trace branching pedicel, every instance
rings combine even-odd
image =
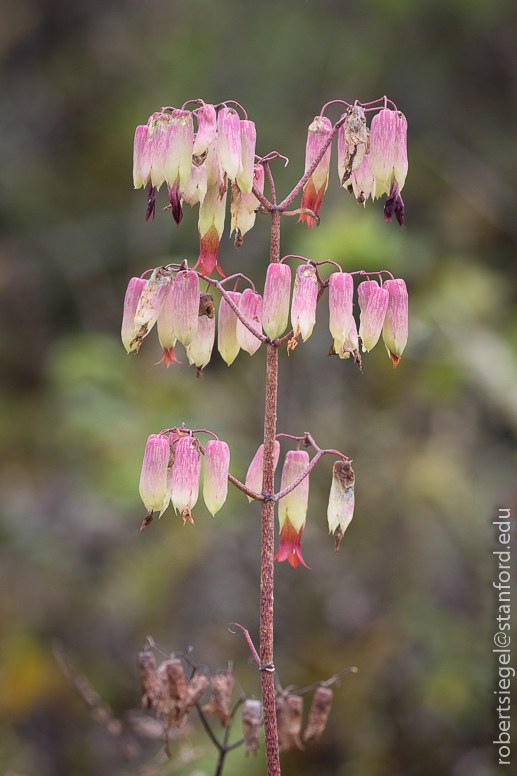
[[[199,377],[210,360],[216,333],[215,304],[209,289],[220,293],[218,351],[229,366],[242,348],[252,355],[264,343],[267,353],[264,441],[251,463],[244,485],[229,473],[230,449],[210,431],[175,426],[150,436],[146,445],[139,490],[147,511],[141,531],[171,503],[184,520],[193,522],[192,511],[198,498],[201,458],[205,457],[203,498],[214,516],[226,500],[228,481],[262,505],[260,660],[268,776],[280,773],[278,740],[299,742],[301,713],[297,696],[275,698],[273,651],[273,560],[288,561],[295,569],[302,562],[301,538],[306,519],[310,471],[324,454],[336,455],[327,515],[336,551],[354,512],[354,473],[349,459],[341,451],[320,449],[308,431],[300,436],[276,433],[278,350],[285,345],[288,352],[310,337],[316,320],[316,307],[327,287],[329,292],[330,332],[333,341],[330,352],[361,366],[359,338],[364,352],[371,350],[382,336],[394,368],[399,364],[408,335],[408,300],[405,282],[386,271],[348,273],[332,261],[315,261],[299,256],[280,257],[280,216],[296,215],[311,228],[320,223],[319,213],[328,182],[332,140],[337,134],[339,182],[362,204],[386,194],[384,218],[404,225],[404,206],[401,195],[407,172],[406,118],[386,96],[371,103],[328,102],[309,127],[304,174],[290,194],[278,204],[270,162],[286,158],[274,151],[262,157],[255,154],[256,133],[254,124],[234,100],[214,106],[195,99],[178,108],[164,107],[136,130],[134,150],[134,186],[147,188],[147,219],[154,219],[158,190],[166,182],[170,209],[177,225],[182,221],[182,204],[199,205],[199,258],[191,269],[186,262],[159,267],[130,281],[124,304],[122,339],[128,353],[138,350],[155,323],[167,368],[178,359],[174,348],[179,340]],[[259,213],[271,216],[270,259],[262,297],[243,273],[226,278],[218,262],[218,250],[224,226],[228,190],[231,195],[231,229],[237,249]],[[274,472],[280,455],[279,437],[293,440],[296,449],[286,452],[279,493],[274,491]],[[324,692],[317,696],[320,710],[308,724],[318,731],[328,712],[328,698]],[[329,104],[342,104],[346,109],[334,126],[324,113]],[[280,546],[274,555],[274,504],[279,501]],[[357,288],[359,327],[353,314],[354,275],[362,279]],[[291,270],[285,259],[298,261],[291,298]],[[197,436],[203,432],[215,436],[203,447]],[[301,207],[288,209],[302,189]],[[270,187],[270,200],[263,194],[266,177]],[[326,280],[321,275],[328,264],[333,271]],[[311,461],[305,447],[316,451]],[[310,742],[316,735],[309,731],[305,740]],[[199,105],[193,111],[185,109],[191,103]],[[365,118],[373,112],[370,129]],[[233,105],[243,111],[242,120]],[[289,313],[292,329],[287,332]],[[222,279],[212,277],[216,269]],[[199,283],[207,282],[203,293]]]

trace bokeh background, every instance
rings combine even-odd
[[[326,529],[326,508],[333,461],[324,459],[311,478],[309,517],[302,548],[311,571],[282,564],[276,568],[276,665],[281,683],[302,687],[354,665],[360,670],[340,680],[328,729],[315,747],[282,755],[284,774],[356,776],[488,776],[496,771],[493,637],[495,623],[493,519],[499,507],[516,509],[517,345],[516,269],[517,211],[517,10],[513,0],[208,0],[88,0],[19,0],[4,9],[0,35],[1,78],[0,153],[1,478],[0,571],[0,770],[12,776],[125,776],[131,774],[213,774],[216,755],[194,719],[166,762],[161,741],[142,735],[136,656],[149,633],[167,651],[194,646],[193,659],[215,671],[231,660],[244,691],[259,692],[259,678],[243,639],[226,629],[235,620],[258,634],[259,507],[235,491],[215,519],[198,503],[194,528],[169,511],[140,535],[139,471],[147,435],[174,424],[211,428],[232,447],[232,471],[242,479],[261,438],[265,352],[241,353],[230,369],[216,353],[200,381],[185,362],[165,370],[153,332],[137,357],[126,355],[119,338],[123,297],[129,277],[168,261],[197,258],[197,212],[186,212],[179,230],[159,207],[155,223],[145,223],[145,194],[131,187],[133,129],[163,104],[179,106],[189,98],[240,101],[257,125],[259,152],[278,150],[292,159],[288,167],[273,166],[279,193],[285,195],[302,174],[307,127],[324,102],[337,98],[367,102],[386,93],[408,117],[410,171],[405,189],[406,229],[383,221],[382,202],[360,207],[338,184],[334,157],[320,228],[310,231],[288,218],[283,225],[282,252],[336,260],[347,270],[387,268],[406,279],[410,294],[410,343],[396,372],[381,345],[364,358],[364,373],[336,358],[329,358],[326,299],[321,303],[314,335],[280,363],[279,430],[298,435],[309,429],[321,446],[340,448],[354,460],[357,481],[356,514],[336,557]],[[237,254],[226,230],[219,255],[223,269],[246,272],[262,288],[268,253],[268,218],[260,217]],[[124,724],[124,733],[98,722],[58,667],[51,648],[57,643]],[[264,751],[247,760],[239,749],[228,758],[226,774],[264,774]]]

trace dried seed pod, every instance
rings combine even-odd
[[[147,651],[138,653],[137,663],[141,681],[143,693],[142,700],[142,708],[148,709],[153,707],[154,701],[156,695],[158,682],[156,675],[156,667],[154,653]]]
[[[192,708],[197,703],[209,684],[208,678],[202,674],[195,674],[187,686],[182,705],[176,717],[176,723],[174,726],[179,728],[183,727]]]
[[[315,690],[309,714],[307,725],[303,735],[303,742],[310,744],[315,743],[321,736],[325,728],[332,704],[333,693],[331,689],[324,687],[320,687]]]
[[[295,745],[300,749],[304,748],[300,738],[300,733],[302,724],[303,708],[303,697],[295,695],[289,695],[285,698],[278,698],[276,702],[276,706],[278,733],[279,747],[280,751],[286,751],[290,749]]]
[[[230,724],[231,718],[230,706],[231,700],[231,694],[234,683],[234,679],[233,675],[230,671],[226,671],[211,678],[211,682],[212,694],[210,702],[203,707],[203,711],[208,712],[211,718],[215,713],[219,718],[222,724],[225,728]]]
[[[257,752],[260,732],[262,713],[262,703],[258,700],[248,699],[244,702],[242,714],[242,720],[244,739],[244,750],[247,756],[250,751]]]

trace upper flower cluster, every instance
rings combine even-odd
[[[237,229],[237,244],[242,240],[242,235],[252,227],[255,219],[254,211],[260,202],[252,193],[253,184],[262,192],[264,184],[264,171],[262,165],[255,165],[256,128],[252,121],[241,119],[235,109],[225,104],[215,106],[196,99],[202,105],[193,111],[166,107],[151,115],[146,125],[138,126],[135,133],[133,174],[135,188],[148,187],[148,205],[146,219],[154,219],[156,192],[166,182],[172,215],[179,226],[182,216],[182,202],[191,206],[200,203],[199,222],[200,252],[198,261],[202,274],[211,274],[217,265],[217,253],[224,226],[228,180],[232,180],[232,230]],[[194,116],[197,123],[197,133],[194,128]]]
[[[408,169],[407,152],[407,122],[402,112],[385,107],[375,114],[371,122],[371,128],[367,126],[366,112],[371,109],[357,103],[348,108],[338,123],[338,172],[340,184],[354,194],[358,202],[362,204],[371,196],[373,200],[387,194],[384,215],[386,221],[395,216],[400,226],[404,227],[404,206],[400,193],[403,188]],[[334,130],[329,119],[321,115],[316,117],[309,127],[306,150],[305,171],[309,171],[323,151],[321,159],[305,184],[302,200],[302,211],[308,209],[318,214],[328,182],[331,153],[331,144],[327,141]],[[317,219],[303,211],[299,218],[311,228]]]

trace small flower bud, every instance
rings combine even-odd
[[[314,744],[321,736],[325,728],[331,708],[333,696],[333,692],[330,688],[322,687],[318,687],[314,694],[310,710],[307,725],[303,737],[304,742],[310,744]]]
[[[261,494],[263,487],[263,451],[264,445],[262,443],[256,453],[248,469],[245,481],[245,484],[247,488],[257,494]],[[274,449],[273,471],[275,471],[278,463],[280,452],[280,444],[278,440],[275,440]],[[250,503],[253,499],[248,497]]]
[[[303,697],[296,695],[289,695],[285,698],[277,698],[276,703],[276,707],[279,747],[279,751],[286,751],[296,746],[300,749],[304,748],[300,739],[300,733],[302,724],[303,712]]]
[[[398,364],[407,342],[408,336],[408,296],[405,282],[402,279],[386,280],[382,287],[389,293],[389,297],[383,329],[383,339],[395,369]]]
[[[246,699],[243,705],[242,715],[242,719],[244,742],[244,750],[247,756],[249,752],[256,752],[258,748],[261,724],[262,712],[262,703],[258,700],[250,699]]]
[[[242,293],[239,305],[239,310],[246,318],[250,324],[258,333],[262,333],[262,297],[248,288]],[[241,348],[252,356],[261,345],[261,340],[254,335],[249,329],[244,326],[240,320],[237,320],[236,332],[237,340]]]
[[[145,279],[135,277],[130,280],[125,294],[121,334],[122,342],[128,354],[137,348],[137,344],[134,340],[139,330],[140,326],[135,324],[135,317],[142,292],[146,285]]]
[[[207,712],[210,717],[217,715],[224,727],[228,727],[231,721],[231,713],[230,709],[231,695],[234,683],[234,678],[232,672],[228,670],[211,678],[211,683],[212,695],[209,703],[204,706],[202,710]]]
[[[262,194],[264,190],[264,169],[261,164],[257,164],[254,169],[253,184]],[[251,214],[260,204],[260,203],[256,196],[252,193],[248,194],[241,192],[242,201],[247,210]]]
[[[334,534],[335,542],[335,551],[339,551],[339,546],[341,539],[353,516],[355,500],[354,489],[355,475],[351,465],[350,461],[339,460],[334,463],[333,470],[333,476],[327,513],[329,528],[329,532]]]
[[[322,198],[327,188],[331,151],[330,143],[321,160],[305,185],[301,203],[301,208],[308,208],[318,214],[322,202]],[[309,127],[306,147],[305,172],[309,170],[325,143],[332,129],[332,124],[328,118],[317,116]],[[298,221],[307,222],[307,226],[312,228],[316,222],[314,218],[307,214],[301,214]]]
[[[281,336],[285,330],[288,322],[291,280],[291,271],[288,265],[281,263],[272,263],[268,266],[264,291],[262,314],[262,322],[264,331],[269,338],[273,340]]]
[[[210,514],[215,515],[226,501],[228,489],[228,479],[230,459],[230,450],[228,444],[223,441],[215,440],[209,440],[206,445],[205,449],[204,472],[203,497]]]
[[[242,170],[241,155],[242,157],[241,142],[241,135],[240,120],[237,112],[232,108],[222,108],[217,115],[218,126],[217,149],[220,165],[230,179],[235,180],[240,174]]]
[[[185,524],[187,517],[192,523],[191,511],[197,502],[199,486],[201,462],[201,455],[199,449],[199,444],[196,439],[190,436],[183,436],[175,443],[174,458],[174,463],[172,471],[171,494],[171,501],[174,509],[182,514]]]
[[[169,495],[167,487],[167,468],[169,460],[169,441],[167,436],[151,434],[148,439],[145,450],[141,473],[139,490],[142,500],[148,511],[156,511],[160,510],[160,514],[164,511],[169,502]]]
[[[378,184],[378,188],[384,191],[389,192],[394,165],[394,152],[396,129],[397,116],[396,112],[389,109],[383,109],[373,117],[371,124],[370,139],[370,169]]]
[[[224,360],[229,366],[235,359],[240,349],[240,346],[237,339],[237,317],[224,298],[221,298],[218,317],[218,350]],[[229,291],[227,294],[238,308],[239,306],[241,293]]]
[[[358,286],[358,300],[361,311],[360,316],[360,323],[359,334],[363,343],[363,352],[369,351],[374,347],[378,340],[382,331],[389,299],[389,293],[385,288],[381,288],[376,281],[365,281]]]
[[[213,297],[211,294],[204,293],[200,295],[200,303],[197,328],[193,339],[186,349],[188,358],[191,365],[195,363],[198,370],[198,376],[201,376],[203,368],[209,363],[215,339],[215,328],[216,324]]]
[[[164,161],[164,170],[165,178],[170,186],[177,183],[180,187],[186,185],[191,171],[194,136],[193,122],[191,112],[182,110],[173,110],[169,120],[169,138]]]
[[[246,120],[240,120],[241,147],[241,171],[237,178],[237,183],[241,191],[247,195],[251,194],[254,174],[256,139],[256,130],[254,122]]]
[[[197,273],[192,270],[182,270],[177,273],[172,289],[172,298],[171,302],[174,309],[174,336],[186,347],[191,343],[196,333],[198,325],[199,301],[200,292],[199,285],[199,279]]]
[[[295,569],[300,561],[306,566],[302,556],[300,546],[302,533],[305,525],[307,512],[309,491],[309,479],[307,475],[293,490],[279,500],[278,513],[280,532],[280,546],[274,558],[280,562],[287,560]],[[307,468],[309,464],[309,456],[307,451],[300,450],[296,451],[287,451],[282,472],[281,485],[281,490],[283,490],[294,482]]]
[[[196,156],[201,156],[207,151],[208,147],[216,141],[217,133],[217,116],[214,106],[210,104],[206,104],[195,111],[198,124],[198,130],[195,137],[192,154]]]
[[[301,334],[304,342],[310,337],[316,320],[316,312],[318,289],[318,282],[315,268],[308,263],[297,268],[295,277],[291,310],[291,321],[293,329],[293,335],[296,339]]]
[[[348,273],[338,272],[333,272],[329,279],[329,327],[331,335],[334,340],[334,347],[337,353],[344,348],[343,346],[349,334],[353,318],[353,299],[354,287],[353,276]]]

